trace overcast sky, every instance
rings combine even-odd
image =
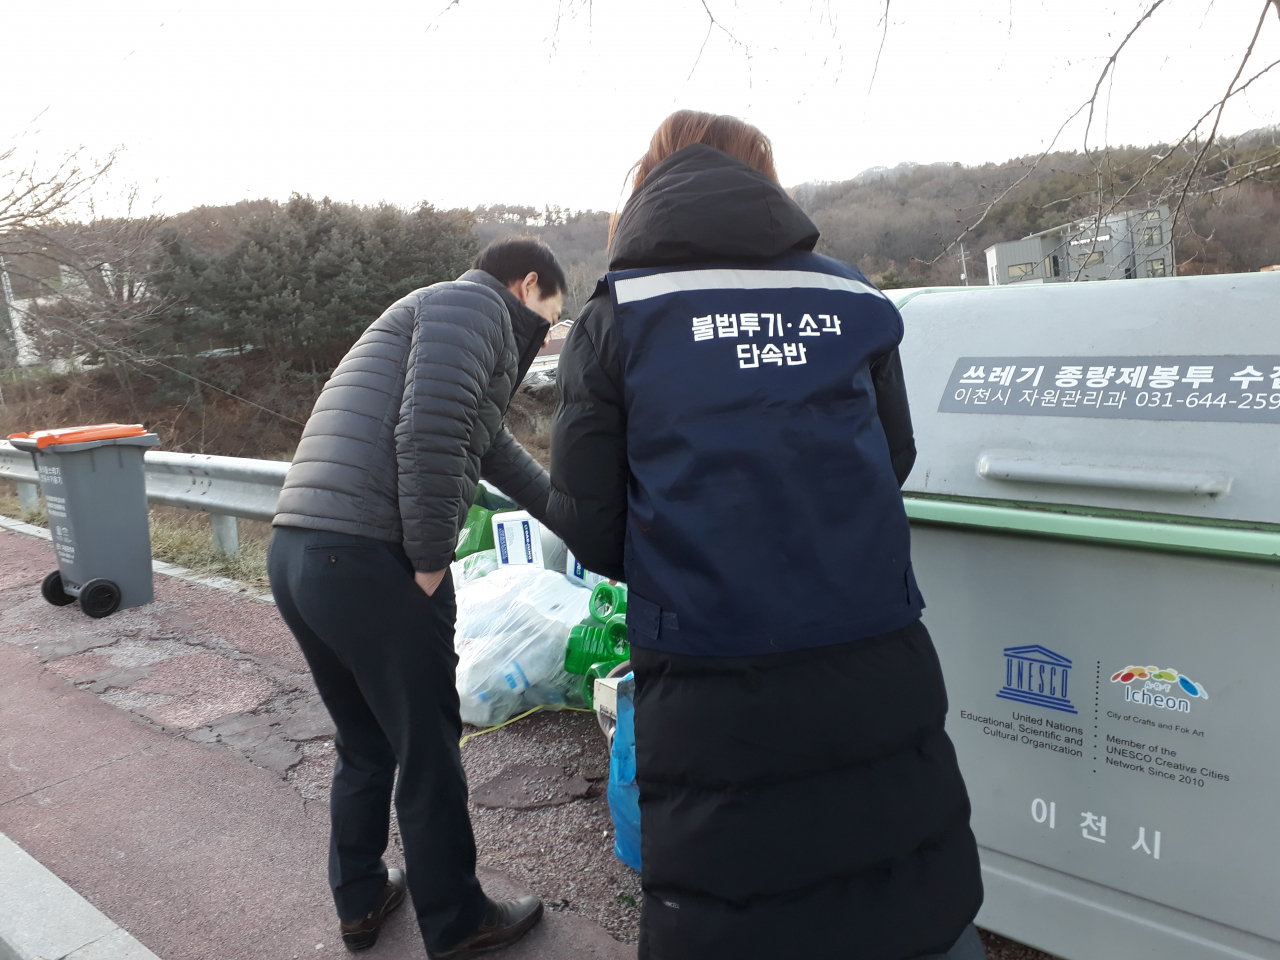
[[[909,161],[997,161],[1041,150],[1091,89],[1104,61],[1149,4],[1122,0],[987,0],[893,0],[877,74],[871,77],[883,29],[883,3],[858,0],[705,0],[725,29],[711,29],[701,0],[457,0],[366,0],[362,4],[265,0],[191,3],[180,0],[72,0],[58,4],[56,25],[44,4],[14,4],[5,10],[5,96],[0,99],[0,130],[26,156],[37,150],[44,163],[77,146],[96,157],[122,148],[114,190],[135,182],[160,211],[299,193],[363,202],[431,203],[445,207],[507,202],[615,209],[627,169],[643,151],[656,124],[673,109],[690,107],[743,116],[773,137],[783,183],[846,179],[869,167]],[[1224,90],[1257,23],[1262,0],[1166,0],[1124,52],[1095,124],[1094,142],[1144,144],[1178,137]],[[1227,109],[1222,128],[1230,133],[1280,122],[1280,66]],[[1245,76],[1280,58],[1280,19],[1270,16]],[[1078,150],[1084,128],[1077,123],[1059,143]]]

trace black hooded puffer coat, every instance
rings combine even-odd
[[[457,537],[474,498],[478,479],[482,475],[536,517],[543,516],[548,488],[547,474],[502,425],[506,408],[545,338],[549,325],[486,271],[470,270],[457,280],[416,290],[391,306],[360,336],[326,383],[309,418],[280,495],[274,524],[343,533],[401,544],[418,572],[441,570],[453,560]]]
[[[631,646],[636,679],[635,722],[642,823],[643,901],[640,960],[743,960],[817,956],[829,960],[902,960],[946,951],[974,918],[983,895],[966,789],[944,726],[948,698],[930,635],[919,621],[889,634],[762,656],[696,657]],[[707,146],[682,149],[655,168],[624,209],[612,244],[612,269],[760,261],[815,247],[819,231],[777,184],[738,160]],[[624,541],[628,521],[627,409],[639,399],[626,393],[608,284],[601,284],[569,335],[559,368],[561,400],[554,427],[549,521],[587,569],[625,580]],[[902,483],[916,456],[900,362],[895,348],[871,365],[876,405],[894,472]],[[761,602],[786,603],[786,597],[769,598],[770,570],[760,569]]]

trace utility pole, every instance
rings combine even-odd
[[[5,259],[0,254],[0,295],[2,295],[4,311],[4,318],[10,326],[9,336],[11,341],[15,361],[19,359],[20,354],[18,321],[13,304],[13,293]],[[0,395],[0,406],[4,406],[2,394]]]
[[[16,332],[16,320],[12,320],[13,291],[4,256],[0,255],[0,287],[2,287],[3,297],[5,303],[7,316],[15,326],[15,334]]]
[[[960,242],[961,273],[960,278],[965,286],[969,285],[967,278],[967,272],[966,257],[964,249],[963,242]]]

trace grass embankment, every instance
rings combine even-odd
[[[266,552],[270,536],[270,526],[264,523],[238,520],[240,555],[233,558],[219,556],[214,550],[209,516],[203,513],[164,507],[152,507],[149,512],[152,555],[155,559],[185,567],[201,574],[231,578],[264,590],[269,588],[266,572]],[[35,511],[20,508],[15,484],[0,482],[0,514],[42,527],[48,526],[43,504]]]

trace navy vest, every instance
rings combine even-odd
[[[904,330],[898,310],[857,271],[844,263],[811,253],[794,253],[762,264],[707,263],[688,268],[634,269],[607,274],[624,381],[630,479],[625,564],[630,592],[627,615],[631,643],[665,652],[716,657],[747,656],[841,643],[896,630],[917,620],[924,605],[911,572],[909,527],[878,414],[869,364],[898,345]]]

